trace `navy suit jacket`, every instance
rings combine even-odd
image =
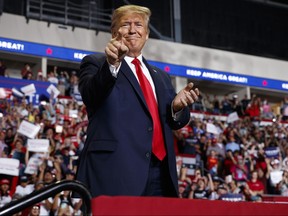
[[[81,153],[76,179],[82,182],[87,186],[93,197],[101,195],[126,195],[139,196],[143,193],[147,180],[151,155],[152,132],[152,119],[143,96],[141,89],[135,76],[126,62],[122,62],[117,78],[112,76],[105,55],[95,54],[84,57],[81,63],[79,75],[79,89],[88,114],[89,122],[87,130],[87,136],[83,151]],[[175,189],[175,197],[178,193],[178,188],[174,147],[172,130],[179,129],[188,123],[190,118],[190,113],[188,108],[183,109],[181,117],[177,122],[172,117],[171,108],[171,104],[176,94],[171,82],[169,75],[165,72],[148,64],[144,58],[143,61],[149,70],[154,82],[167,153],[170,176]]]

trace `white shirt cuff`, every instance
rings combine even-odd
[[[121,62],[117,68],[113,65],[109,64],[109,63],[108,61],[110,71],[113,77],[117,78],[118,73],[121,66]]]
[[[174,112],[172,104],[171,103],[171,107],[172,119],[173,117],[174,121],[178,121],[180,118],[183,112],[182,113],[183,109],[179,110],[181,111],[175,112]]]

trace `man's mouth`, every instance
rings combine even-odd
[[[140,38],[138,37],[134,37],[136,36],[131,37],[127,36],[129,37],[125,37],[125,40],[129,41],[134,40],[136,40]]]

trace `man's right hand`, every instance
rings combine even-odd
[[[107,45],[105,49],[105,51],[108,63],[116,67],[117,68],[120,64],[120,63],[124,58],[126,54],[129,50],[127,46],[124,44],[122,36],[119,32],[116,37],[112,38]]]

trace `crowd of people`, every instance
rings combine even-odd
[[[216,118],[212,108],[211,113],[198,118],[192,115],[189,125],[175,132],[177,143],[176,148],[179,154],[183,156],[178,158],[179,190],[180,196],[184,198],[197,199],[215,199],[232,200],[263,201],[263,195],[278,195],[287,196],[288,192],[287,188],[288,184],[288,129],[285,114],[286,104],[284,99],[281,106],[281,112],[284,115],[277,115],[270,110],[268,116],[264,111],[263,106],[267,103],[254,95],[241,115],[232,105],[235,98],[228,99],[231,107],[229,112],[220,109],[220,113],[229,115],[233,113],[237,113],[239,117],[230,122],[220,120]],[[216,129],[211,131],[207,128],[207,124],[214,125]],[[195,158],[195,164],[187,162],[188,157]],[[251,107],[257,104],[257,111],[251,112]],[[184,156],[186,162],[182,160]]]
[[[0,208],[8,203],[40,189],[52,183],[62,180],[74,180],[77,168],[77,161],[84,142],[87,122],[85,109],[83,105],[69,96],[77,91],[77,77],[74,71],[69,74],[65,71],[55,74],[57,67],[55,67],[55,71],[50,72],[48,78],[42,80],[52,82],[57,86],[63,99],[55,99],[52,97],[47,101],[39,101],[39,104],[34,104],[28,103],[27,97],[21,98],[12,95],[9,99],[5,98],[1,98],[1,105],[0,110],[1,114],[0,149],[0,158],[9,158],[19,160],[19,175],[15,176],[4,174],[0,174]],[[64,191],[52,198],[47,199],[19,213],[19,215],[82,215],[81,210],[82,200],[69,197],[69,191]],[[33,140],[48,140],[49,144],[47,151],[41,152],[29,147],[29,141],[31,138],[24,134],[18,132],[20,125],[24,122],[28,122],[40,128],[36,136],[32,138]],[[55,76],[55,79],[50,78]],[[65,73],[65,80],[63,77]]]
[[[179,197],[190,199],[207,199],[214,200],[218,199],[234,201],[244,200],[249,201],[261,201],[264,194],[288,196],[288,130],[285,123],[287,116],[285,110],[288,105],[288,97],[283,100],[281,110],[282,115],[278,116],[268,106],[267,101],[254,95],[249,100],[246,96],[240,101],[236,95],[230,96],[224,96],[222,101],[215,95],[213,100],[209,100],[209,96],[203,97],[198,104],[194,104],[191,108],[191,112],[205,112],[204,118],[199,118],[192,115],[190,123],[182,129],[175,131],[175,149],[177,153],[177,167],[179,182]],[[1,99],[1,112],[0,151],[0,157],[18,159],[20,163],[19,170],[19,176],[12,176],[0,174],[0,207],[57,181],[65,179],[74,180],[77,169],[78,156],[83,148],[88,124],[85,106],[72,98],[70,89],[77,89],[77,77],[75,73],[57,72],[56,66],[45,80],[57,85],[62,94],[69,97],[64,99],[52,99],[47,103],[41,103],[37,105],[29,104],[25,98],[12,97],[8,100]],[[67,190],[55,196],[45,200],[20,213],[20,215],[70,215],[81,215],[81,199],[71,198]],[[27,121],[35,125],[39,125],[40,129],[34,139],[42,139],[49,140],[49,149],[45,152],[30,151],[27,144],[30,138],[18,132],[18,128],[23,121]],[[234,112],[238,113],[239,119],[229,123],[225,121],[215,119],[215,115],[228,115]],[[214,125],[217,129],[217,133],[212,133],[207,130],[207,123]],[[28,171],[29,164],[33,160],[36,167],[35,172]],[[269,119],[268,124],[260,125],[261,119]],[[191,164],[183,159],[196,159]],[[21,75],[27,74],[21,71]]]

